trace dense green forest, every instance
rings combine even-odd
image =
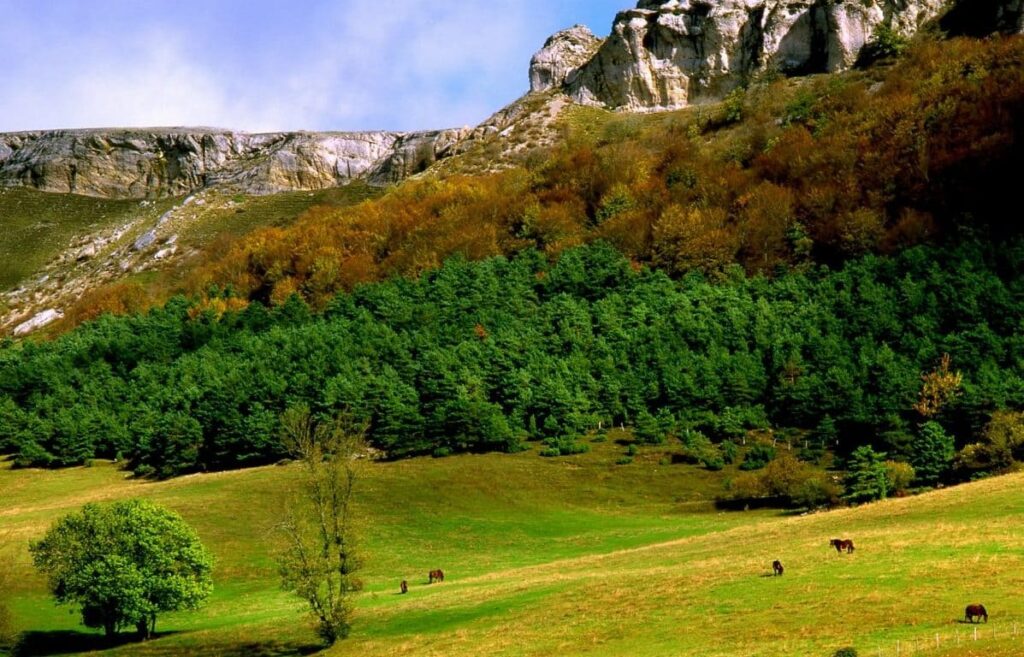
[[[472,263],[458,258],[418,278],[367,284],[337,296],[316,314],[297,295],[275,309],[256,304],[217,316],[181,298],[143,315],[101,318],[49,343],[5,343],[0,349],[0,451],[16,453],[19,463],[60,467],[103,456],[127,459],[138,472],[163,476],[268,463],[282,458],[278,418],[287,407],[303,403],[323,417],[344,413],[366,426],[371,443],[394,458],[421,454],[520,449],[530,441],[545,441],[549,453],[572,451],[579,437],[609,424],[633,426],[641,439],[655,442],[698,431],[718,444],[754,429],[799,430],[802,439],[845,455],[866,444],[912,462],[922,416],[915,408],[922,390],[922,374],[937,369],[945,353],[963,376],[962,391],[933,418],[963,446],[979,440],[994,410],[1024,407],[1024,243],[968,243],[953,248],[917,247],[891,257],[865,256],[836,271],[812,265],[770,278],[746,275],[738,265],[714,282],[695,272],[675,281],[659,271],[637,266],[602,242],[565,251],[554,263],[536,251]]]

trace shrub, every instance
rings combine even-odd
[[[858,654],[855,648],[851,647],[846,647],[840,649],[834,653],[833,657],[858,657]]]
[[[628,465],[633,463],[634,459],[629,456],[623,456],[616,460],[616,465]]]
[[[907,492],[916,475],[914,468],[910,464],[903,462],[890,460],[885,462],[886,475],[887,485],[890,493],[897,496],[902,496]]]
[[[757,443],[748,450],[741,465],[739,466],[741,470],[747,471],[758,470],[763,468],[776,457],[776,449],[773,447],[764,443]]]
[[[739,448],[732,440],[725,440],[720,444],[719,449],[720,449],[723,461],[727,464],[733,464],[738,456]]]

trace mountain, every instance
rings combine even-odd
[[[631,111],[669,110],[722,97],[757,74],[769,70],[788,75],[838,72],[852,67],[873,39],[886,32],[900,38],[910,37],[947,12],[947,0],[866,0],[855,2],[840,0],[641,0],[635,8],[617,14],[609,37],[600,44],[587,30],[578,27],[554,36],[534,60],[531,80],[533,91],[559,86],[578,103]],[[957,2],[942,26],[947,32],[1020,33],[1024,27],[1024,4],[1019,0],[990,0]]]
[[[151,270],[180,268],[189,256],[204,253],[219,233],[241,234],[258,227],[286,225],[315,204],[348,205],[409,177],[423,175],[439,179],[458,174],[477,175],[517,166],[561,140],[568,125],[591,107],[643,114],[717,100],[767,73],[780,73],[797,83],[801,74],[844,71],[880,42],[901,42],[919,30],[940,30],[948,34],[1018,33],[1024,19],[1024,0],[959,0],[950,8],[941,0],[786,1],[724,0],[645,0],[615,16],[610,36],[602,40],[581,25],[554,34],[529,62],[530,92],[476,127],[418,132],[302,132],[255,134],[203,128],[64,130],[0,134],[0,286],[0,331],[24,335],[58,318],[78,298],[101,285],[147,275]],[[800,114],[775,117],[787,124]]]

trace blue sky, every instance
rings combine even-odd
[[[0,132],[49,128],[200,125],[249,130],[413,130],[475,124],[528,89],[528,59],[554,31],[581,22],[600,35],[607,34],[616,11],[636,4],[629,0],[247,0],[0,0]]]

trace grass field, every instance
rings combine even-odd
[[[865,655],[894,655],[898,639],[905,654],[1018,656],[1024,649],[1024,543],[1024,476],[1017,475],[855,509],[792,518],[769,512],[718,513],[707,503],[719,477],[687,465],[659,465],[660,451],[646,453],[634,465],[613,466],[621,447],[608,442],[579,457],[543,460],[533,453],[428,459],[368,465],[361,494],[366,592],[360,596],[354,635],[328,654],[365,656],[406,655],[827,656],[849,644]],[[161,616],[157,641],[105,650],[103,655],[287,655],[307,653],[316,647],[296,601],[277,589],[268,536],[285,490],[298,472],[293,466],[189,477],[157,484],[131,480],[109,463],[59,472],[0,470],[0,539],[17,554],[13,606],[19,626],[28,632],[25,654],[65,654],[99,648],[96,635],[77,626],[77,617],[52,605],[23,548],[59,515],[88,501],[147,496],[182,513],[217,556],[215,596],[202,612]],[[975,644],[969,627],[956,622],[966,603],[982,600],[993,616]],[[840,557],[827,546],[829,538],[843,535],[857,540],[857,552]],[[426,571],[440,566],[449,577],[444,584],[427,586]],[[775,557],[787,566],[782,579],[766,576]],[[402,578],[412,583],[408,596],[396,593]],[[1022,637],[1011,636],[1019,619]]]

